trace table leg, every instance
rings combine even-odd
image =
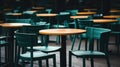
[[[9,45],[8,43],[8,49],[7,50],[8,56],[7,57],[8,59],[7,64],[4,65],[4,67],[8,67],[6,66],[12,67],[10,66],[14,67],[14,29],[10,29],[6,32],[8,32],[8,37],[9,35],[8,41]]]
[[[61,36],[61,43],[62,47],[61,45],[60,58],[60,67],[68,67],[66,66],[67,62],[66,49],[66,36]]]

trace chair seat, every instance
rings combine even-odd
[[[33,49],[36,50],[37,50],[45,52],[52,52],[60,50],[61,47],[59,46],[47,46],[49,47],[43,46],[34,46]],[[28,48],[29,50],[29,47]]]
[[[72,54],[78,56],[98,56],[96,55],[100,56],[104,56],[105,54],[106,53],[95,51],[72,51]]]
[[[62,25],[54,25],[51,27],[58,28],[68,28],[66,26]]]
[[[112,31],[111,34],[116,34],[114,35],[119,34],[120,34],[120,31]]]
[[[0,46],[4,46],[9,42],[4,41],[6,40],[1,40],[0,42]]]
[[[0,39],[4,39],[8,37],[5,36],[0,36]]]
[[[33,58],[38,58],[48,56],[53,54],[42,53],[44,52],[38,51],[34,51],[33,54]],[[29,52],[27,52],[23,54],[20,54],[20,57],[23,58],[31,58],[31,53]]]

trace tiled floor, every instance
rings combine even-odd
[[[120,67],[120,55],[116,54],[117,55],[110,54],[110,61],[111,67]],[[104,58],[95,58],[94,64],[95,66],[93,67],[107,67],[106,62]],[[73,61],[72,65],[74,65],[71,67],[82,67],[82,59],[80,58],[73,57]],[[55,67],[60,67],[60,57],[59,59],[60,55],[59,57],[59,52],[53,52],[56,53],[57,59],[56,57],[57,61],[57,66]],[[70,50],[71,46],[71,41],[69,40],[67,40],[67,55],[68,55],[68,51]],[[109,50],[113,52],[117,49],[116,48],[114,45],[109,45]],[[86,64],[86,67],[90,67],[90,63],[89,58],[86,62],[87,66]],[[34,67],[38,67],[38,65],[37,60],[34,64]],[[75,49],[77,46],[78,40],[76,40],[75,45]],[[43,65],[42,63],[43,67],[47,67],[45,66],[45,62],[43,59]],[[83,42],[85,41],[82,42],[83,44],[81,49],[84,49],[84,43]],[[51,65],[52,61],[51,59],[50,62],[50,67],[52,67],[52,63]],[[55,45],[55,43],[49,43],[49,45]],[[26,67],[29,67],[29,64],[27,64]],[[52,41],[54,38],[53,36]],[[112,39],[111,41],[113,41]],[[60,46],[59,44],[58,46]],[[68,67],[68,63],[67,66]],[[67,57],[68,57],[68,56],[67,56]]]

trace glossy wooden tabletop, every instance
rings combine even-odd
[[[46,17],[50,17],[55,16],[58,14],[50,13],[51,14],[47,13],[43,13],[39,14],[36,14],[36,16]]]
[[[87,16],[70,16],[71,19],[80,19],[78,18],[84,19],[89,17]]]
[[[14,28],[21,27],[25,25],[30,25],[32,24],[24,23],[4,23],[0,24],[0,26],[1,26],[5,28]]]
[[[120,18],[120,15],[106,15],[108,16],[103,16],[103,18],[108,18],[113,19]]]
[[[113,19],[93,19],[93,23],[110,23],[117,22],[117,20]]]
[[[114,9],[110,10],[111,13],[120,12],[120,10],[117,9]]]
[[[44,9],[44,7],[32,7],[33,10],[39,10]]]
[[[89,15],[96,14],[96,12],[79,12],[76,14],[81,15]]]
[[[21,13],[6,13],[6,15],[8,15],[19,16],[23,14]]]
[[[49,35],[64,35],[77,34],[86,32],[86,30],[80,29],[47,29],[43,30],[40,30],[39,32],[40,34]]]

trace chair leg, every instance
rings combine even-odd
[[[83,59],[83,67],[86,67],[86,64],[84,56]]]
[[[39,63],[39,67],[42,67],[42,60],[41,59],[37,62]]]
[[[56,67],[56,56],[54,54],[53,61],[53,67]]]
[[[0,49],[0,67],[2,66],[1,59],[1,46]]]
[[[119,40],[120,36],[119,34],[117,37],[116,35],[116,40],[117,52],[119,55],[119,46],[120,40],[119,42],[120,38]]]
[[[80,50],[81,46],[82,39],[80,38],[78,45],[78,50]]]
[[[72,67],[72,58],[71,51],[69,51],[69,67]]]
[[[8,48],[9,47],[5,46],[5,63],[8,62]]]
[[[87,50],[87,39],[85,39],[85,50]]]
[[[47,58],[46,61],[46,67],[49,67],[49,62],[48,64],[49,60]]]
[[[90,58],[91,62],[91,67],[94,67],[94,61],[93,57]]]
[[[33,67],[33,60],[31,60],[30,65],[30,67]],[[23,61],[23,63],[24,63],[24,62]]]
[[[106,60],[108,67],[111,67],[110,64],[109,56],[106,56]]]
[[[72,41],[72,45],[71,50],[73,50],[76,38],[76,35],[74,35]]]

